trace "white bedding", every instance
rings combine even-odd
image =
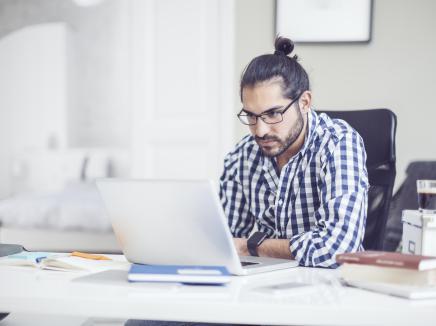
[[[48,193],[28,193],[2,200],[0,200],[0,222],[4,227],[54,229],[61,230],[79,230],[105,232],[111,231],[111,226],[106,214],[100,197],[94,184],[80,183],[70,184],[61,191]]]

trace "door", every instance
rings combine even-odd
[[[211,178],[216,180],[221,172],[224,154],[230,149],[233,138],[233,98],[234,94],[233,73],[233,5],[231,0],[184,0],[142,0],[132,2],[132,86],[132,176],[152,178]]]

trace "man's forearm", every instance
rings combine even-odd
[[[258,248],[258,254],[259,256],[279,258],[289,259],[293,259],[289,246],[289,239],[266,239]],[[250,255],[248,251],[247,244],[247,239],[241,238],[235,238],[234,241],[239,255],[244,256],[248,256]]]
[[[293,258],[289,246],[289,239],[266,239],[258,248],[258,255],[261,256],[271,257],[278,258],[291,259]]]

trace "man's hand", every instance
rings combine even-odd
[[[248,256],[250,255],[248,251],[247,244],[247,239],[245,238],[233,238],[234,243],[237,251],[238,255],[243,256]]]

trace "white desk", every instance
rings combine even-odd
[[[251,324],[304,325],[436,325],[436,300],[422,301],[413,301],[341,286],[337,281],[337,271],[306,268],[298,268],[244,277],[235,277],[229,285],[216,287],[153,283],[140,283],[130,284],[125,281],[125,271],[111,271],[115,278],[111,281],[87,282],[74,280],[79,275],[72,273],[48,271],[26,268],[0,266],[0,311],[34,314],[49,314],[104,318],[194,321]],[[256,288],[266,284],[295,281],[310,282],[318,285],[311,291],[302,294],[296,290],[285,295],[277,296],[259,293]]]

